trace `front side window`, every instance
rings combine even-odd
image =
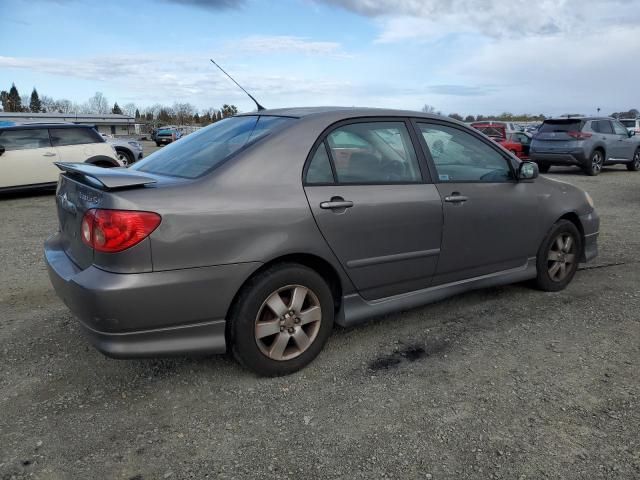
[[[462,130],[442,125],[419,123],[419,127],[430,152],[436,168],[440,182],[486,182],[490,183],[510,181],[514,179],[512,171],[506,158],[498,152],[478,138]]]
[[[62,146],[79,145],[83,144],[100,143],[104,141],[94,129],[90,128],[53,128],[49,130],[53,146],[57,147]]]
[[[327,142],[330,149],[337,177],[338,183],[414,183],[422,181],[416,154],[407,129],[404,122],[371,122],[350,124],[339,127],[330,133],[327,137]]]
[[[155,152],[144,159],[134,164],[131,169],[158,174],[192,179],[204,175],[245,146],[258,140],[286,124],[293,122],[295,118],[251,115],[227,118],[201,129],[162,149]]]
[[[615,134],[620,135],[628,136],[628,130],[622,125],[618,122],[612,122],[613,127],[615,132]]]
[[[0,131],[0,144],[4,147],[6,151],[42,148],[47,148],[51,146],[49,136],[47,129],[25,129],[23,130],[8,130]]]

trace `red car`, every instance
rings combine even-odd
[[[529,159],[529,154],[532,136],[526,132],[514,131],[507,131],[506,124],[498,122],[489,122],[485,123],[475,122],[470,125],[488,136],[521,159]]]

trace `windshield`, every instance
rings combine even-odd
[[[288,117],[262,116],[240,116],[224,119],[187,136],[154,153],[133,165],[130,169],[157,174],[187,178],[196,178],[207,173],[245,146],[262,138],[283,125],[296,120]]]

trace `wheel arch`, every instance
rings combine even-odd
[[[248,282],[257,275],[275,265],[285,263],[296,263],[307,267],[313,270],[321,276],[327,283],[331,291],[334,302],[334,310],[337,315],[342,305],[343,287],[342,281],[338,272],[332,264],[318,255],[306,253],[291,253],[276,257],[263,264],[249,275],[239,287],[228,308],[225,318],[230,318],[230,314],[235,307],[239,297]]]
[[[571,222],[575,225],[579,232],[581,237],[581,248],[580,257],[583,257],[584,253],[585,234],[583,225],[577,213],[573,211],[564,214],[556,220],[556,223],[561,220],[567,220]]]

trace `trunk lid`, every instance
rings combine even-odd
[[[84,215],[88,209],[104,207],[107,197],[114,195],[119,190],[139,188],[158,182],[158,178],[154,178],[150,175],[122,168],[103,168],[85,164],[59,163],[55,163],[63,172],[60,176],[56,191],[56,203],[61,241],[65,252],[79,268],[84,269],[90,266],[94,259],[94,250],[82,241],[81,226]]]
[[[585,123],[580,119],[572,119],[562,119],[548,120],[544,121],[537,133],[533,139],[531,148],[536,152],[541,153],[566,152],[579,147],[582,141],[570,135],[581,131]]]

